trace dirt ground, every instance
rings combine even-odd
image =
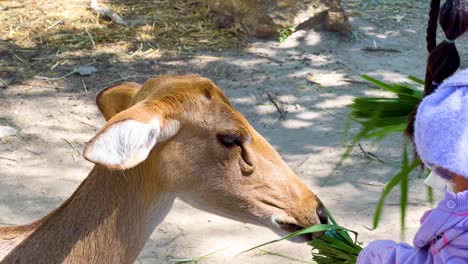
[[[386,181],[399,168],[401,137],[395,136],[377,144],[363,142],[362,146],[383,161],[370,160],[357,148],[341,169],[331,173],[344,148],[341,144],[348,111],[346,107],[355,96],[383,94],[360,80],[359,74],[368,74],[387,81],[403,81],[406,75],[423,76],[426,58],[425,41],[425,14],[375,20],[375,15],[352,16],[353,35],[349,40],[336,34],[313,29],[297,31],[284,42],[253,40],[245,50],[238,51],[197,53],[181,56],[175,54],[153,59],[134,59],[112,55],[94,57],[84,51],[67,53],[67,63],[56,66],[57,76],[67,74],[77,66],[91,64],[98,69],[92,76],[71,75],[60,80],[45,80],[33,77],[0,89],[0,125],[9,125],[19,130],[15,136],[0,138],[0,225],[26,224],[43,216],[63,202],[87,175],[93,165],[82,158],[81,153],[84,145],[104,123],[94,103],[96,94],[111,83],[124,79],[140,82],[158,74],[199,74],[209,78],[225,91],[231,101],[247,118],[256,129],[276,148],[291,167],[319,196],[341,224],[359,232],[359,239],[366,244],[375,239],[390,239],[410,242],[419,225],[419,218],[430,206],[426,201],[425,189],[419,178],[412,181],[406,233],[403,237],[400,232],[399,193],[393,193],[388,200],[380,227],[373,231],[369,231],[376,202]],[[275,234],[265,228],[237,222],[199,211],[178,200],[162,225],[157,227],[138,259],[138,263],[170,263],[172,257],[192,258],[221,250],[199,263],[296,263],[296,261],[256,250],[236,257],[237,252],[276,238]],[[310,262],[310,246],[285,241],[265,247],[265,250]],[[279,120],[279,115],[267,96],[270,92],[288,114],[285,121]],[[468,66],[467,59],[468,49],[466,37],[458,43],[464,66]],[[396,50],[372,52],[361,50],[367,46]]]

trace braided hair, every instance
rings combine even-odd
[[[465,33],[468,28],[468,5],[467,0],[447,0],[440,8],[440,0],[431,0],[426,38],[427,48],[429,54],[426,71],[424,90],[424,96],[427,96],[434,92],[438,85],[451,75],[456,72],[460,65],[460,57],[457,48],[455,44],[455,40]],[[414,132],[414,126],[416,111],[415,109],[409,116],[406,133],[412,140]],[[437,24],[438,21],[445,34],[445,39],[436,46]]]

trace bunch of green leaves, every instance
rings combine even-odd
[[[362,249],[361,245],[357,241],[357,233],[344,228],[340,228],[336,229],[330,229],[326,231],[324,235],[314,239],[308,243],[314,248],[312,255],[312,259],[318,264],[332,264],[337,263],[352,264],[356,263],[357,257]],[[328,210],[326,210],[330,221],[333,224],[330,226],[339,226]],[[353,240],[350,235],[349,232],[355,233],[355,239]]]
[[[358,134],[352,140],[356,142],[362,139],[371,139],[380,140],[393,133],[403,133],[406,127],[408,116],[416,107],[423,97],[423,93],[421,88],[416,86],[418,84],[423,85],[423,81],[413,76],[407,76],[414,83],[392,84],[383,82],[366,75],[362,75],[362,78],[382,89],[396,95],[396,97],[361,97],[354,99],[352,104],[349,107],[351,110],[350,116],[352,120],[360,124],[362,128]]]
[[[425,81],[413,76],[407,76],[411,82],[393,84],[383,82],[366,75],[361,75],[364,79],[385,91],[391,92],[395,97],[361,97],[354,99],[352,104],[349,107],[351,111],[349,120],[357,123],[361,125],[361,129],[352,139],[338,166],[349,156],[353,148],[362,140],[370,140],[379,141],[395,133],[403,135],[407,125],[408,116],[414,111],[423,97],[423,92],[422,87]],[[401,228],[405,227],[406,210],[408,202],[408,188],[410,176],[420,164],[419,159],[413,159],[412,163],[408,154],[408,148],[412,149],[412,145],[405,139],[402,148],[402,158],[399,171],[395,174],[385,186],[376,207],[373,220],[373,229],[377,228],[381,217],[384,205],[385,199],[396,186],[400,186],[400,194]],[[432,194],[429,188],[429,200],[432,200]],[[346,136],[349,134],[349,128],[350,122],[348,125]]]
[[[254,247],[242,252],[242,253],[250,251],[264,246],[273,243],[307,234],[324,232],[322,236],[317,237],[308,243],[314,248],[312,252],[312,260],[318,264],[343,263],[355,263],[362,248],[357,241],[358,233],[338,225],[329,211],[325,209],[332,224],[318,224],[295,232],[283,237]],[[352,239],[350,233],[354,234],[354,239]]]

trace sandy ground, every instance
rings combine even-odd
[[[368,159],[357,149],[343,167],[329,176],[344,147],[340,145],[347,117],[346,105],[356,96],[382,94],[379,90],[359,82],[359,74],[365,73],[389,81],[403,81],[405,75],[423,76],[426,57],[424,38],[424,20],[410,20],[385,27],[353,18],[355,37],[349,41],[331,33],[306,30],[297,31],[285,42],[254,41],[246,52],[217,53],[141,61],[121,61],[117,58],[94,62],[99,72],[89,77],[71,76],[65,80],[51,81],[33,79],[0,90],[0,125],[9,125],[18,129],[18,135],[0,139],[0,225],[24,224],[41,217],[64,201],[86,176],[92,165],[81,157],[80,153],[84,145],[104,123],[94,103],[94,98],[106,83],[124,76],[134,76],[133,80],[142,82],[149,77],[160,74],[181,74],[198,73],[211,79],[226,92],[232,102],[280,153],[292,168],[319,196],[341,224],[359,232],[361,241],[365,243],[375,239],[411,240],[419,224],[419,218],[430,206],[426,201],[425,189],[419,179],[412,182],[405,238],[400,235],[398,193],[393,193],[387,202],[381,225],[377,230],[369,231],[365,226],[370,226],[375,204],[388,177],[399,167],[401,138],[396,136],[378,144],[363,143],[363,147],[377,155],[384,163]],[[234,258],[237,252],[278,237],[266,228],[240,223],[199,211],[177,200],[172,210],[163,223],[154,232],[138,259],[138,263],[169,263],[170,257],[195,257],[223,249],[200,263],[294,263],[294,261],[254,251]],[[285,241],[265,247],[266,250],[304,260],[310,260],[310,246]],[[285,121],[278,120],[279,115],[265,93],[270,92],[288,113]],[[64,73],[76,66],[92,62],[93,58],[76,56],[70,58],[74,65],[59,70]],[[368,52],[360,49],[375,45],[379,47],[397,49],[402,52]],[[467,58],[466,38],[460,41],[461,57]],[[82,81],[86,82],[88,91],[84,90]],[[315,83],[306,80],[310,74]]]

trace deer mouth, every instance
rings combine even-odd
[[[275,219],[274,221],[280,229],[288,234],[296,232],[301,230],[305,228],[301,226],[293,223],[291,223],[283,222],[283,221]],[[300,235],[296,237],[290,239],[291,241],[296,242],[306,242],[310,241],[315,238],[320,236],[324,233],[320,232],[316,232],[318,233],[309,233]]]
[[[277,222],[280,228],[288,232],[292,233],[303,229],[303,227],[295,224],[284,223],[280,221],[281,222]]]

